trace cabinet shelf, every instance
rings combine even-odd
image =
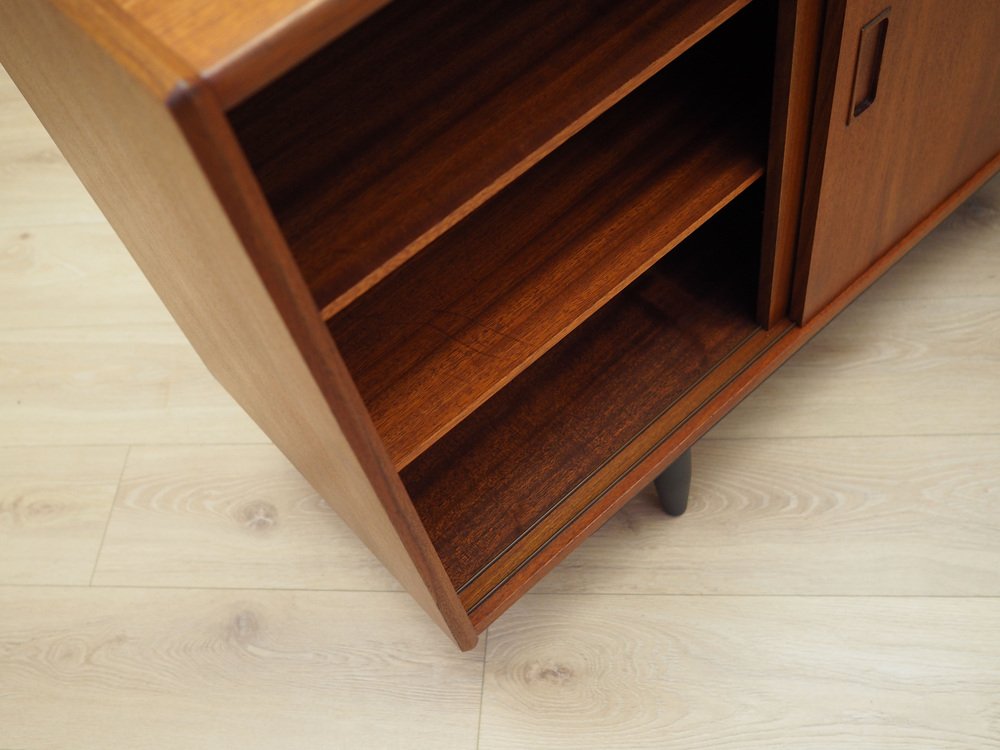
[[[761,330],[754,318],[758,256],[746,239],[759,236],[759,191],[753,190],[725,209],[400,473],[452,581],[470,610],[561,530],[561,522],[595,501],[638,460],[625,454],[653,448],[723,386],[733,374],[719,364],[750,360],[772,343],[779,334]]]
[[[704,55],[686,56],[633,94],[330,321],[331,330],[396,467],[403,468],[748,186],[763,173],[763,149],[750,104],[733,88],[736,77],[723,70],[710,75]]]
[[[450,0],[429,6],[416,0],[397,0],[230,112],[230,120],[325,318],[332,316],[741,8],[750,0],[604,0],[597,2],[502,3],[497,0],[469,3]]]

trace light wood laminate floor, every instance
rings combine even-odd
[[[646,490],[490,629],[474,652],[460,654],[351,535],[205,370],[9,80],[0,75],[0,750],[154,748],[271,749],[726,748],[1000,749],[1000,179],[987,185],[695,447],[695,488],[687,516],[669,520]]]

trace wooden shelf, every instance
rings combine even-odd
[[[403,468],[762,174],[761,139],[746,108],[732,91],[720,91],[721,80],[708,79],[699,60],[685,58],[643,87],[334,318],[329,325],[396,468]]]
[[[472,3],[449,0],[431,5],[415,0],[397,0],[231,111],[230,120],[325,318],[333,315],[741,8],[749,0],[604,0],[597,2],[506,3],[494,0]]]
[[[614,460],[628,449],[637,456],[654,447],[724,385],[732,375],[719,364],[754,357],[775,339],[754,322],[757,252],[748,238],[759,237],[759,192],[755,190],[711,221],[400,473],[434,544],[466,607],[471,609],[559,531],[561,522],[591,503],[626,472],[635,458]]]

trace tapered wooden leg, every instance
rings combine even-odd
[[[664,510],[669,516],[680,516],[686,511],[690,489],[692,473],[691,449],[688,449],[654,480],[654,485]]]

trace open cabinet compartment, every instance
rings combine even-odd
[[[762,131],[751,110],[760,104],[747,98],[747,79],[718,64],[718,50],[733,35],[724,27],[633,93],[330,320],[330,328],[397,470],[407,465],[738,194],[759,179],[763,172]]]
[[[466,2],[447,0],[429,5],[418,0],[397,0],[231,111],[230,120],[320,308],[327,318],[350,302],[747,4],[750,0],[560,0],[542,3]]]
[[[465,606],[472,610],[632,468],[744,367],[776,341],[775,334],[762,329],[755,320],[758,256],[748,238],[759,237],[762,191],[754,188],[719,213],[401,472],[402,478]]]
[[[693,2],[549,3],[542,9],[448,2],[430,9],[398,0],[231,112],[231,121],[386,450],[474,626],[486,627],[485,603],[676,429],[777,338],[757,325],[756,319],[774,8],[771,2]],[[583,45],[599,40],[601,67]]]

